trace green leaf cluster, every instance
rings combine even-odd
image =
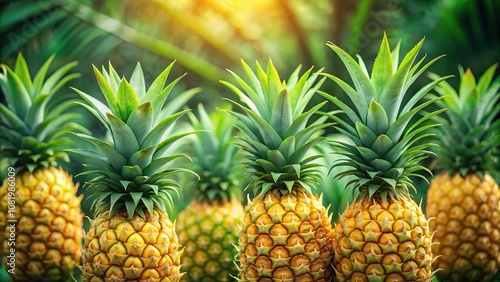
[[[323,74],[338,85],[347,95],[354,106],[350,106],[334,96],[324,92],[319,93],[339,107],[348,118],[343,120],[340,116],[331,114],[327,115],[338,123],[337,130],[349,138],[350,142],[339,141],[335,143],[341,154],[348,158],[337,163],[337,165],[350,167],[336,177],[357,176],[348,183],[361,190],[358,197],[371,197],[378,194],[382,199],[409,197],[408,187],[413,187],[410,177],[414,176],[424,178],[418,171],[422,170],[431,172],[426,168],[418,163],[431,153],[428,148],[434,144],[424,140],[431,135],[428,130],[438,125],[427,121],[445,110],[439,109],[420,117],[418,115],[423,109],[441,99],[439,96],[424,102],[419,103],[430,90],[449,76],[440,78],[426,85],[414,93],[409,88],[421,74],[440,57],[435,58],[421,67],[425,57],[419,60],[416,59],[423,43],[423,40],[414,46],[399,63],[399,44],[391,51],[387,38],[385,34],[370,74],[360,56],[357,61],[336,45],[327,45],[338,55],[350,74],[354,87],[331,74]]]
[[[497,174],[500,167],[500,122],[497,118],[500,112],[500,91],[500,77],[494,77],[498,64],[494,64],[485,71],[478,81],[470,69],[459,68],[460,84],[456,91],[448,82],[441,82],[435,89],[438,95],[444,98],[438,101],[438,106],[448,108],[445,117],[435,117],[436,121],[444,125],[437,129],[437,142],[439,146],[436,150],[435,166],[440,170],[445,170],[450,174],[460,173],[464,177],[469,174],[484,175],[484,173]],[[440,81],[441,77],[435,74],[430,74],[431,79]]]
[[[1,158],[7,158],[11,166],[15,167],[18,173],[27,170],[32,172],[39,167],[57,166],[57,160],[69,161],[68,156],[63,150],[68,146],[69,140],[67,133],[71,131],[84,131],[86,130],[75,122],[79,118],[78,114],[69,112],[75,104],[74,99],[66,99],[61,103],[56,94],[65,84],[80,76],[76,73],[69,73],[76,65],[76,61],[66,64],[47,77],[50,66],[55,56],[52,56],[42,65],[33,78],[23,56],[19,53],[13,70],[5,64],[1,64],[2,72],[0,76],[0,86],[4,94],[5,104],[0,104],[0,141]]]
[[[307,156],[308,151],[323,138],[314,134],[331,125],[332,124],[319,122],[309,122],[310,118],[326,103],[320,103],[308,109],[305,108],[325,79],[316,82],[318,74],[311,74],[312,68],[299,76],[300,67],[296,68],[287,80],[282,82],[276,69],[269,59],[266,71],[257,62],[255,72],[242,60],[242,64],[247,76],[247,81],[230,71],[236,81],[238,86],[225,81],[221,81],[239,96],[241,103],[229,100],[244,112],[229,111],[240,120],[235,126],[242,132],[238,143],[247,154],[246,163],[251,169],[252,175],[256,177],[254,182],[256,192],[264,193],[273,189],[280,189],[283,193],[287,193],[297,186],[302,187],[309,191],[311,186],[321,175],[318,164],[313,161],[321,157],[320,155]]]
[[[79,103],[98,118],[111,134],[111,140],[101,140],[89,134],[75,134],[80,138],[90,143],[97,150],[79,149],[69,151],[81,155],[86,161],[86,171],[79,175],[90,175],[91,179],[85,185],[91,188],[95,188],[93,205],[96,215],[109,210],[111,215],[125,210],[131,218],[135,214],[145,217],[144,211],[152,213],[155,208],[165,213],[168,206],[172,208],[173,200],[171,193],[178,193],[180,186],[171,176],[177,173],[190,170],[170,166],[171,162],[180,158],[190,159],[187,155],[180,153],[169,153],[168,149],[182,138],[196,132],[192,131],[175,134],[170,134],[177,120],[190,110],[177,111],[198,89],[188,90],[169,103],[165,103],[174,86],[182,77],[177,78],[165,86],[173,63],[168,66],[146,89],[142,68],[138,62],[129,80],[120,77],[110,63],[108,70],[103,67],[101,72],[94,66],[95,75],[106,102],[104,103],[94,97],[79,90],[74,89],[85,101]]]
[[[188,113],[190,122],[184,126],[190,130],[204,131],[203,133],[190,136],[183,148],[192,158],[193,162],[188,166],[200,177],[191,183],[194,189],[194,198],[200,201],[211,202],[227,202],[234,199],[241,200],[241,187],[244,174],[241,165],[244,160],[242,153],[235,143],[235,126],[236,118],[221,109],[208,113],[202,103],[197,108],[198,116],[191,112]]]

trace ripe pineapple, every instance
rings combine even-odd
[[[6,104],[0,104],[0,129],[2,133],[0,138],[1,162],[7,161],[9,168],[2,168],[9,173],[0,190],[0,229],[1,255],[4,256],[3,263],[14,281],[55,281],[69,275],[81,258],[80,250],[81,246],[83,215],[80,210],[81,197],[76,196],[78,185],[73,182],[72,176],[59,167],[58,161],[68,161],[68,155],[62,151],[71,145],[66,135],[68,130],[78,130],[82,128],[72,122],[78,116],[68,112],[73,104],[71,100],[63,100],[57,97],[58,90],[69,81],[79,76],[78,74],[67,74],[77,63],[69,63],[53,73],[49,78],[45,79],[53,57],[46,61],[32,80],[25,59],[19,53],[14,70],[3,64],[0,82]]]
[[[496,273],[500,268],[500,189],[490,173],[497,173],[499,168],[500,120],[494,120],[500,111],[499,100],[500,76],[491,84],[497,65],[492,65],[477,82],[471,70],[464,71],[460,69],[460,85],[457,93],[448,83],[443,82],[435,89],[439,94],[446,97],[440,101],[440,106],[448,108],[446,118],[441,121],[444,125],[438,128],[438,147],[435,162],[440,172],[431,182],[428,192],[426,216],[435,218],[430,224],[431,231],[435,231],[434,240],[439,243],[432,246],[433,253],[442,256],[436,259],[435,268],[440,270],[436,275],[443,281],[480,281]],[[434,79],[439,79],[438,75],[430,75]]]
[[[76,134],[81,138],[94,146],[96,150],[78,149],[74,151],[87,159],[86,172],[92,178],[85,184],[93,190],[95,215],[88,232],[84,237],[83,258],[83,281],[179,281],[183,274],[180,271],[180,258],[182,254],[174,225],[168,218],[167,206],[173,204],[172,193],[178,193],[179,184],[172,179],[172,175],[185,169],[170,166],[170,162],[186,155],[182,154],[173,154],[165,155],[165,151],[179,139],[194,132],[188,132],[165,136],[165,132],[174,125],[176,121],[189,110],[186,110],[171,114],[168,106],[163,106],[178,78],[166,86],[164,85],[172,66],[167,67],[154,81],[146,92],[143,74],[139,63],[135,69],[129,83],[125,78],[120,79],[110,63],[108,72],[103,68],[102,73],[94,67],[94,71],[99,85],[106,100],[106,105],[90,95],[75,89],[86,102],[84,106],[98,118],[111,131],[111,140],[101,140],[89,135]]]
[[[282,82],[273,64],[269,61],[266,72],[257,62],[257,74],[244,62],[242,63],[248,78],[247,83],[237,75],[232,73],[242,90],[228,82],[222,82],[237,94],[246,106],[232,101],[242,109],[245,114],[231,111],[240,121],[236,125],[243,134],[238,143],[247,154],[245,163],[252,169],[251,175],[257,178],[253,181],[255,198],[246,205],[236,259],[240,273],[239,281],[331,281],[333,274],[331,262],[333,256],[332,239],[333,234],[327,209],[322,206],[322,199],[311,192],[312,185],[321,175],[318,164],[314,162],[320,155],[305,156],[311,148],[322,139],[314,134],[332,124],[308,123],[310,117],[323,106],[324,102],[314,106],[305,112],[305,108],[323,81],[315,84],[317,74],[310,75],[312,68],[299,77],[300,67],[294,71],[287,82]]]
[[[234,142],[233,132],[235,119],[226,113],[216,112],[209,115],[201,104],[198,106],[199,120],[194,114],[189,113],[192,127],[196,130],[207,130],[208,132],[192,136],[186,149],[193,158],[193,164],[190,168],[199,175],[200,179],[191,182],[191,189],[185,189],[185,194],[194,194],[192,202],[179,215],[177,222],[177,227],[180,243],[185,246],[185,251],[181,261],[186,273],[182,280],[189,281],[231,281],[231,274],[238,272],[232,258],[237,254],[233,244],[237,242],[239,231],[237,226],[242,220],[244,210],[241,201],[241,187],[242,171],[240,165],[242,158]]]
[[[349,183],[360,192],[352,204],[342,214],[335,228],[335,257],[334,264],[338,281],[432,281],[431,265],[433,258],[431,251],[431,233],[428,226],[428,222],[420,208],[411,198],[407,187],[413,187],[409,177],[416,176],[423,177],[416,172],[425,168],[419,165],[431,144],[426,141],[426,131],[436,125],[423,123],[442,111],[438,110],[428,114],[412,122],[412,118],[425,107],[435,102],[438,98],[417,104],[430,89],[446,77],[430,83],[405,100],[408,89],[418,76],[434,62],[437,58],[418,69],[424,58],[413,64],[424,41],[418,42],[398,65],[399,43],[392,53],[385,34],[370,77],[361,58],[358,63],[339,47],[332,44],[328,45],[340,58],[345,65],[354,83],[354,88],[333,75],[324,74],[340,86],[353,103],[354,108],[326,93],[322,93],[324,97],[336,104],[348,117],[344,120],[336,116],[331,116],[338,124],[338,130],[352,142],[336,141],[341,154],[348,159],[338,164],[350,168],[337,177],[357,176]]]

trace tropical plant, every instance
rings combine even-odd
[[[4,257],[3,262],[12,279],[16,281],[56,281],[70,275],[81,258],[81,247],[83,216],[80,209],[81,198],[76,195],[79,186],[73,182],[73,177],[61,168],[59,164],[70,161],[64,150],[73,144],[68,137],[68,131],[85,130],[75,122],[80,118],[77,114],[71,112],[75,101],[59,93],[64,84],[80,76],[76,73],[69,73],[77,63],[69,63],[47,76],[53,57],[46,61],[33,78],[25,60],[20,52],[13,70],[5,64],[1,64],[0,84],[5,100],[5,104],[0,104],[0,129],[2,133],[0,140],[0,158],[8,167],[3,168],[8,172],[0,189],[0,231],[1,253]]]
[[[435,274],[443,281],[482,281],[500,271],[500,191],[498,184],[492,176],[498,173],[500,166],[500,121],[496,118],[500,111],[499,98],[500,76],[493,80],[497,63],[486,70],[477,82],[471,70],[460,68],[460,85],[456,91],[448,82],[441,82],[435,89],[439,96],[444,97],[438,104],[448,109],[445,117],[435,118],[444,125],[438,128],[436,136],[438,145],[433,166],[439,174],[431,181],[428,192],[426,216],[435,218],[430,224],[431,231],[435,232],[434,239],[436,243],[432,248],[434,254],[441,256],[436,259],[435,268],[442,270]],[[439,80],[440,76],[432,73],[431,78]]]
[[[86,162],[84,174],[92,177],[85,185],[93,189],[95,215],[89,230],[84,237],[82,272],[84,281],[109,280],[130,280],[147,281],[153,279],[168,281],[179,281],[183,274],[180,270],[180,258],[183,252],[180,246],[174,224],[169,219],[167,208],[175,204],[171,194],[178,194],[179,184],[171,178],[176,173],[190,171],[183,168],[170,166],[173,160],[187,156],[181,153],[164,153],[181,138],[194,133],[193,131],[170,135],[166,133],[188,110],[171,113],[170,107],[164,103],[181,76],[165,86],[173,62],[154,80],[147,90],[141,66],[137,65],[130,78],[130,82],[119,76],[110,63],[108,71],[104,68],[100,71],[94,67],[95,76],[106,101],[106,104],[80,90],[74,89],[85,101],[82,105],[98,118],[111,134],[111,139],[99,139],[87,134],[75,134],[80,138],[94,146],[94,150],[76,149],[71,151],[82,156]]]
[[[253,184],[255,197],[249,200],[246,206],[236,259],[239,270],[239,281],[330,281],[334,275],[331,263],[333,254],[332,245],[332,230],[328,211],[322,204],[322,199],[311,192],[315,182],[321,177],[320,164],[315,162],[321,155],[307,156],[308,151],[323,138],[314,134],[331,125],[327,123],[309,123],[310,119],[326,102],[319,103],[306,111],[306,106],[322,83],[324,79],[315,84],[318,74],[311,74],[312,67],[299,77],[300,67],[295,69],[287,81],[282,82],[274,65],[269,60],[266,72],[257,62],[255,74],[244,61],[242,63],[247,77],[246,81],[231,71],[239,87],[227,82],[223,82],[240,97],[243,104],[233,101],[244,113],[230,111],[240,120],[236,125],[243,135],[238,144],[247,154],[245,162],[249,167],[247,174],[255,177]]]
[[[242,220],[244,211],[242,203],[241,190],[243,175],[241,165],[243,159],[241,153],[234,143],[234,125],[235,119],[227,113],[219,111],[208,114],[203,105],[198,104],[198,117],[190,112],[190,124],[194,130],[208,131],[200,134],[191,136],[185,147],[186,152],[192,157],[193,163],[188,167],[199,175],[199,179],[192,179],[184,190],[185,197],[191,199],[191,203],[180,213],[176,222],[180,243],[185,246],[184,254],[181,261],[186,272],[185,281],[231,281],[231,276],[237,272],[233,259],[236,254],[236,248],[232,245],[237,242],[239,233],[238,225]]]
[[[429,119],[444,110],[439,109],[414,120],[418,112],[440,99],[435,98],[423,103],[418,103],[430,89],[448,77],[434,81],[407,97],[411,85],[437,58],[432,60],[419,69],[425,58],[415,61],[424,40],[416,44],[399,63],[399,44],[391,51],[386,35],[384,36],[370,76],[360,56],[358,62],[339,47],[333,44],[327,44],[340,58],[350,74],[354,87],[331,74],[323,74],[340,86],[350,99],[350,106],[337,98],[327,93],[321,92],[323,96],[339,107],[348,117],[344,120],[336,115],[328,115],[338,123],[337,129],[348,138],[351,142],[335,141],[339,153],[347,158],[336,165],[349,167],[336,177],[355,176],[348,184],[360,192],[354,201],[340,217],[335,229],[335,256],[334,263],[338,281],[431,281],[432,277],[431,265],[434,259],[431,251],[432,237],[427,220],[420,207],[411,198],[408,187],[413,187],[411,177],[424,177],[417,172],[426,168],[419,164],[432,144],[425,138],[430,136],[425,132],[437,125],[433,123],[425,124]]]

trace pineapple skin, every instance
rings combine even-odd
[[[397,200],[389,199],[385,202],[380,199],[374,198],[353,202],[341,216],[334,230],[335,234],[334,246],[335,252],[334,264],[338,282],[347,281],[432,281],[432,274],[431,265],[433,261],[433,255],[431,251],[432,238],[427,221],[419,206],[412,199],[405,199]]]
[[[232,262],[237,251],[233,244],[238,241],[239,233],[238,225],[241,223],[243,217],[244,209],[243,205],[237,199],[232,201],[221,203],[208,203],[205,201],[194,201],[183,211],[179,215],[177,222],[177,227],[180,243],[185,246],[184,253],[181,259],[183,270],[187,272],[181,281],[233,281],[232,275],[236,275],[237,271],[236,265]]]
[[[239,243],[237,259],[240,266],[240,281],[260,281],[264,282],[279,281],[287,282],[296,281],[312,281],[323,282],[332,281],[334,274],[331,262],[333,255],[333,233],[327,208],[323,208],[321,198],[310,194],[302,188],[293,188],[291,192],[283,195],[279,192],[270,191],[255,198],[245,208],[245,213]]]
[[[483,180],[473,173],[463,177],[458,173],[453,175],[443,172],[433,179],[428,191],[426,214],[436,219],[430,222],[430,229],[435,231],[434,239],[438,244],[433,245],[432,250],[435,255],[440,255],[435,262],[434,267],[441,270],[435,274],[442,281],[481,281],[495,274],[500,268],[500,190],[497,183],[489,174],[485,174]]]
[[[15,248],[16,262],[15,275],[9,274],[14,281],[55,281],[67,276],[81,259],[81,244],[83,233],[83,215],[80,208],[82,196],[76,197],[78,185],[73,182],[73,177],[60,168],[50,167],[47,168],[39,168],[32,173],[25,171],[15,177],[16,196],[15,213],[16,225],[15,238],[15,246],[9,246],[8,241],[10,234],[7,219],[14,219],[8,216],[8,183],[6,179],[0,189],[0,240],[2,244],[1,252],[4,257],[3,261],[6,269],[10,269],[6,256],[11,248]]]
[[[175,229],[175,224],[170,221],[166,215],[155,210],[153,215],[146,212],[146,220],[136,214],[129,220],[127,212],[119,213],[110,216],[108,211],[102,213],[92,220],[90,228],[84,239],[84,245],[82,257],[83,263],[83,281],[89,282],[104,281],[136,281],[141,282],[150,281],[173,282],[179,281],[184,273],[180,273],[180,258],[183,252],[180,247]]]

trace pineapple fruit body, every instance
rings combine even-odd
[[[212,203],[208,203],[204,201],[193,201],[184,211],[180,213],[177,222],[177,228],[179,236],[179,240],[185,248],[184,253],[181,259],[182,265],[186,273],[182,281],[230,281],[231,275],[237,274],[237,269],[233,261],[236,251],[234,244],[238,241],[239,233],[238,225],[241,223],[244,210],[243,205],[238,201],[234,200],[229,202]]]
[[[180,281],[180,258],[183,252],[180,247],[174,225],[164,214],[155,210],[152,214],[146,212],[146,220],[137,215],[128,220],[128,213],[118,213],[110,217],[108,212],[104,212],[91,221],[91,226],[85,237],[83,253],[83,281],[150,281],[173,282]]]
[[[80,262],[81,252],[80,247],[83,234],[83,215],[80,210],[81,197],[75,196],[78,186],[74,183],[71,175],[59,168],[49,167],[47,168],[40,168],[31,173],[27,171],[15,176],[15,212],[11,214],[8,207],[9,199],[8,190],[10,183],[6,180],[0,190],[0,237],[2,244],[2,253],[6,269],[11,269],[7,256],[11,248],[15,248],[15,274],[11,274],[11,278],[16,281],[55,281],[64,277],[75,267],[75,263]],[[10,241],[11,233],[7,220],[17,219],[15,233],[15,245]]]
[[[238,249],[238,258],[241,269],[241,281],[281,281],[285,282],[294,281],[331,281],[334,274],[331,264],[333,253],[333,234],[327,209],[322,206],[320,198],[312,195],[303,189],[297,188],[286,194],[270,191],[256,198],[246,206],[243,224]]]
[[[431,250],[431,235],[426,219],[418,205],[411,199],[392,200],[382,201],[376,197],[351,204],[341,216],[335,228],[335,255],[334,264],[337,275],[337,281],[431,281],[432,274],[431,265],[433,258]]]
[[[453,175],[443,172],[432,181],[428,193],[428,201],[426,209],[427,216],[436,218],[430,224],[431,230],[436,230],[434,238],[439,244],[433,244],[433,252],[442,255],[436,259],[435,268],[440,270],[435,274],[441,281],[479,281],[496,273],[500,266],[500,190],[497,183],[489,174],[485,174],[482,180],[476,175],[472,174],[463,177],[458,173]]]

